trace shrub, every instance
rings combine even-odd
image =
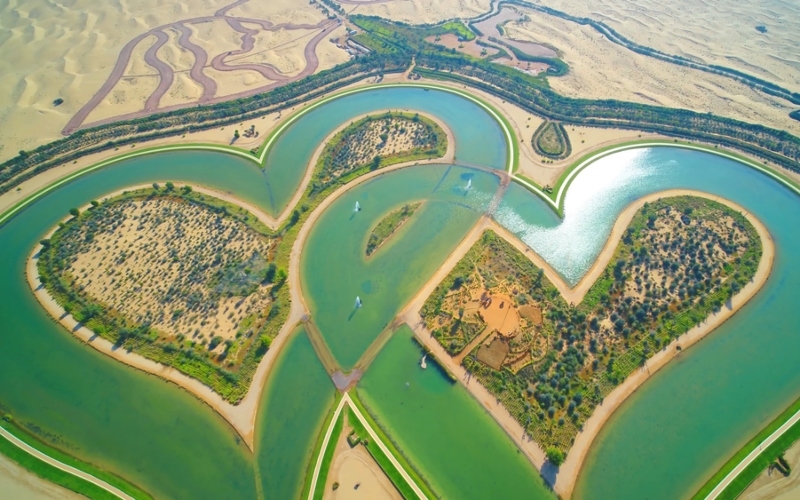
[[[565,458],[564,453],[560,450],[554,447],[549,447],[546,452],[547,460],[555,466],[558,467],[564,462]]]

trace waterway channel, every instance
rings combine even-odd
[[[228,191],[275,214],[290,197],[303,172],[282,160],[313,153],[318,141],[351,117],[373,109],[414,109],[440,117],[455,132],[458,163],[501,168],[505,160],[504,142],[496,124],[478,106],[452,94],[416,89],[385,89],[356,94],[327,104],[298,119],[268,157],[267,174],[245,161],[224,154],[192,152],[166,153],[128,160],[81,177],[38,200],[0,228],[0,396],[2,409],[76,456],[104,466],[163,498],[246,498],[298,491],[305,454],[334,395],[303,333],[287,344],[260,408],[255,459],[222,419],[182,390],[111,360],[77,341],[47,317],[29,291],[24,276],[25,259],[37,241],[73,207],[129,185],[168,180],[198,183]],[[768,177],[741,164],[706,153],[663,147],[620,152],[596,162],[580,173],[567,191],[564,220],[560,222],[547,205],[516,184],[509,187],[495,217],[543,256],[570,282],[577,282],[594,260],[618,215],[627,204],[648,193],[673,188],[690,188],[724,196],[753,212],[771,231],[777,251],[772,277],[757,296],[736,316],[653,378],[613,416],[590,453],[576,491],[578,498],[673,498],[687,496],[762,425],[800,395],[800,375],[795,364],[800,355],[800,315],[795,307],[800,288],[800,238],[795,220],[800,211],[800,197]],[[495,175],[465,166],[422,166],[396,171],[356,187],[330,206],[313,229],[302,259],[303,287],[314,318],[340,364],[350,367],[395,313],[435,269],[484,210],[500,182]],[[438,474],[433,446],[443,446],[468,469],[489,461],[517,463],[510,441],[498,445],[490,458],[466,436],[461,440],[444,433],[434,442],[424,439],[423,420],[431,426],[448,426],[431,407],[469,408],[471,426],[465,432],[504,439],[475,401],[454,389],[438,391],[438,381],[420,385],[438,393],[414,399],[412,393],[398,395],[397,382],[417,376],[392,367],[395,361],[417,356],[415,345],[399,336],[390,340],[363,381],[366,400],[409,455],[417,458],[425,476]],[[363,256],[366,235],[380,216],[405,203],[422,200],[426,204],[369,262]],[[502,480],[538,485],[533,469],[516,463]],[[453,485],[453,479],[433,477],[440,494],[452,497],[471,482]],[[294,443],[302,448],[288,460],[281,460],[281,449]],[[392,411],[397,405],[420,405],[420,412]],[[351,317],[356,294],[364,298],[364,306]],[[285,425],[304,410],[308,415],[294,426]],[[460,192],[469,177],[473,178],[471,193]],[[480,477],[472,479],[479,489],[491,484]],[[351,207],[357,199],[365,209],[354,215]],[[272,176],[270,187],[254,180]],[[527,495],[546,492],[533,485]],[[284,174],[269,173],[281,163]],[[314,129],[323,114],[327,124]],[[302,404],[313,392],[315,401]]]

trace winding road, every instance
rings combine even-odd
[[[80,129],[101,125],[121,120],[138,118],[158,112],[165,112],[192,107],[198,104],[212,104],[255,95],[303,78],[314,73],[320,65],[315,48],[328,34],[340,24],[339,20],[324,19],[317,24],[301,24],[287,23],[276,25],[267,20],[229,16],[228,11],[250,0],[238,0],[215,12],[213,16],[205,16],[182,20],[156,27],[135,37],[123,47],[108,78],[100,88],[69,121],[62,131],[62,135],[68,135]],[[147,64],[156,69],[159,79],[158,87],[146,100],[142,110],[113,116],[86,124],[87,118],[106,98],[123,76],[130,61],[133,50],[143,41],[151,36],[156,36],[156,43],[147,50],[144,59]],[[292,30],[320,30],[307,43],[304,49],[305,67],[295,76],[286,75],[270,64],[262,63],[229,64],[226,59],[232,56],[245,56],[251,54],[255,46],[255,37],[260,30],[246,27],[243,23],[256,25],[265,31]],[[159,51],[169,41],[168,28],[178,33],[178,45],[192,53],[194,62],[189,72],[189,77],[204,89],[201,95],[196,101],[166,106],[160,106],[160,101],[175,81],[175,70],[157,56]],[[208,65],[209,56],[205,49],[191,41],[192,32],[188,25],[213,21],[224,19],[233,30],[242,34],[240,49],[217,55]],[[208,66],[221,72],[248,70],[257,72],[271,83],[229,95],[217,96],[218,83],[202,71]]]

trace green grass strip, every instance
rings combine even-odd
[[[336,410],[342,397],[340,392],[336,390],[336,396],[334,402],[325,418],[310,457],[305,476],[301,499],[307,499],[312,485],[313,474],[317,459],[322,450],[325,434],[333,419]],[[329,449],[332,455],[342,427],[339,421],[341,421],[341,414],[336,424],[338,431],[335,427],[327,448],[325,451],[327,457]],[[329,460],[327,466],[323,462],[323,468],[320,472],[315,493],[315,497],[324,490],[325,481],[330,464]]]
[[[329,440],[328,445],[324,453],[322,462],[317,482],[317,486],[315,490],[314,499],[322,499],[324,495],[327,479],[335,450],[343,428],[344,420],[344,414],[341,412],[335,424]]]
[[[405,480],[378,445],[372,441],[366,429],[356,416],[352,409],[348,405],[347,409],[348,421],[362,441],[368,443],[366,446],[367,449],[383,471],[391,481],[404,498],[408,500],[416,500],[417,496],[411,487]],[[362,414],[366,414],[362,409]]]
[[[0,437],[0,452],[8,457],[21,466],[42,478],[76,492],[92,499],[118,499],[115,495],[83,479],[53,466],[28,453],[3,437]],[[152,499],[153,497],[143,490],[118,476],[88,463],[79,460],[74,457],[46,444],[20,427],[15,423],[2,420],[0,426],[23,442],[56,460],[87,473],[107,483],[134,498],[141,499]]]
[[[431,499],[438,497],[432,489],[430,485],[412,465],[400,451],[367,409],[358,396],[356,389],[349,392],[350,397],[353,402],[368,421],[368,424],[379,437],[383,443],[398,462],[427,497]],[[388,470],[386,465],[382,464],[380,465],[402,493],[404,491],[395,480],[395,476],[411,491],[410,496],[405,496],[412,499],[416,498],[416,496],[402,477],[387,458]],[[376,444],[375,449],[380,452],[380,449]],[[388,471],[395,471],[394,475]]]
[[[765,469],[785,450],[800,438],[800,421],[789,428],[783,435],[767,448],[722,491],[718,498],[731,499],[735,498]],[[704,500],[724,478],[770,435],[796,413],[800,410],[800,399],[798,399],[775,419],[764,428],[725,463],[698,491],[691,500]]]

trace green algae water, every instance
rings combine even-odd
[[[452,131],[456,138],[455,156],[462,164],[475,165],[500,169],[505,168],[506,155],[504,138],[497,122],[482,108],[465,98],[446,91],[409,87],[391,87],[364,91],[338,98],[308,112],[291,124],[276,140],[266,159],[265,171],[268,178],[269,212],[276,216],[284,209],[299,185],[314,152],[326,137],[339,127],[358,116],[387,109],[412,111],[421,110],[440,118]]]
[[[140,170],[109,168],[65,186],[32,205],[0,228],[0,328],[0,403],[22,424],[66,451],[114,472],[139,485],[155,496],[165,498],[221,498],[233,493],[237,496],[253,498],[256,494],[251,455],[227,423],[194,397],[159,379],[124,365],[83,344],[48,317],[28,288],[24,273],[26,259],[36,242],[73,206],[78,206],[109,191],[149,180]]]
[[[272,369],[259,409],[256,442],[256,459],[261,488],[265,498],[286,499],[299,497],[307,467],[314,465],[311,454],[325,417],[335,401],[335,389],[327,373],[318,359],[304,329],[300,327],[294,331],[281,352],[276,364]]]
[[[499,177],[483,171],[454,166],[439,165],[410,167],[379,176],[354,188],[336,200],[316,222],[309,236],[301,257],[302,288],[313,320],[320,330],[332,353],[345,371],[351,368],[381,331],[389,324],[400,310],[435,272],[482,215],[499,186]],[[398,208],[413,201],[425,202],[391,238],[367,259],[365,252],[369,234],[382,218]],[[356,308],[356,296],[361,299],[363,306]],[[362,209],[355,212],[356,201]],[[465,189],[471,179],[471,189]]]
[[[276,437],[268,426],[292,420],[278,411],[296,406],[275,404],[274,397],[267,414],[259,414],[256,436],[263,444],[257,461],[269,467],[285,462],[266,474],[254,470],[252,456],[228,424],[196,399],[172,385],[112,360],[78,341],[48,317],[29,291],[24,275],[25,260],[37,241],[65,215],[70,208],[83,205],[106,194],[132,185],[170,180],[208,186],[234,195],[268,211],[272,208],[267,173],[253,163],[230,155],[210,152],[186,151],[154,154],[123,161],[85,175],[34,202],[0,228],[0,341],[0,406],[22,423],[66,451],[127,478],[160,498],[254,498],[267,487],[287,491],[296,486],[296,479],[278,480],[275,475],[298,479],[303,469],[296,457],[281,462],[280,453],[265,457],[263,450],[272,443],[310,442],[319,430],[307,425],[292,426],[292,431]],[[478,163],[500,168],[506,159],[502,148],[479,148],[475,139],[479,134],[499,134],[499,127],[478,117],[470,124],[475,111],[486,114],[466,99],[458,98],[445,107],[440,106],[437,115],[464,123],[462,127],[453,126],[457,143],[464,144],[463,155],[474,155]],[[410,109],[433,112],[423,106],[436,106],[433,94],[419,90],[403,102]],[[286,370],[301,373],[306,368],[289,363]],[[365,93],[379,109],[388,105]],[[327,379],[324,386],[328,392],[331,384]],[[356,94],[348,102],[359,102]],[[306,144],[311,151],[317,144]]]
[[[425,371],[418,365],[423,352],[412,339],[413,333],[405,324],[393,336],[372,364],[358,385],[358,394],[379,423],[432,486],[435,493],[445,498],[472,498],[533,499],[555,498],[528,460],[486,411],[460,384],[451,382],[432,362]]]
[[[311,359],[300,335],[274,375],[287,384],[270,383],[258,419],[256,461],[221,418],[182,390],[97,353],[50,320],[29,292],[24,276],[25,259],[37,241],[71,208],[128,185],[170,180],[196,183],[232,193],[269,211],[276,207],[269,171],[227,155],[205,152],[175,152],[136,158],[93,172],[41,198],[0,228],[0,404],[18,420],[67,451],[117,473],[162,498],[252,498],[297,490],[304,465],[301,457],[320,429],[312,429],[329,404],[330,383],[306,365],[290,361]],[[754,299],[728,322],[653,377],[610,420],[591,449],[575,492],[578,498],[686,498],[764,424],[800,395],[800,317],[795,302],[800,293],[800,234],[796,230],[800,198],[766,176],[733,161],[703,153],[665,147],[621,152],[598,161],[578,175],[567,193],[564,221],[559,221],[544,203],[512,184],[495,218],[547,259],[569,282],[577,282],[595,259],[621,209],[640,196],[667,188],[692,188],[724,196],[753,212],[769,229],[778,248],[771,279]],[[459,185],[474,173],[473,193],[494,193],[496,177],[459,167],[421,167],[384,176],[351,191],[371,194],[361,221],[342,220],[350,208],[336,200],[311,232],[327,235],[305,250],[302,265],[304,291],[327,340],[343,359],[353,362],[414,292],[413,283],[422,284],[455,245],[486,205],[458,198]],[[506,461],[504,450],[476,455],[473,436],[449,442],[448,457],[426,449],[422,435],[446,432],[457,417],[446,410],[447,401],[467,415],[480,407],[454,403],[456,396],[416,394],[401,405],[395,392],[377,390],[379,378],[413,379],[410,370],[418,368],[417,350],[393,347],[397,334],[365,374],[363,395],[400,444],[443,492],[461,491],[455,481],[494,460]],[[456,111],[439,110],[456,135],[458,161],[500,169],[505,157],[501,136],[474,126],[463,98],[451,102]],[[428,201],[368,263],[355,260],[372,224],[394,208],[414,200]],[[491,442],[512,444],[486,414],[469,429],[475,436],[502,434]],[[416,91],[407,106],[433,113],[435,92]],[[388,90],[376,91],[374,109],[398,108]],[[309,416],[299,419],[305,394],[295,394],[312,386],[322,403],[307,403]],[[358,328],[350,328],[340,308],[350,314],[357,294],[365,301],[353,319]],[[431,402],[424,421],[402,407]],[[317,143],[299,145],[299,134],[284,147],[313,152]],[[454,461],[459,470],[436,468],[440,458]],[[533,471],[525,490],[538,494],[537,476]],[[298,388],[286,404],[279,404],[291,391],[276,395],[285,385]],[[282,463],[278,447],[297,445]],[[474,488],[484,488],[491,481],[483,477]],[[458,136],[461,121],[468,136]]]
[[[513,185],[496,217],[545,258],[570,282],[576,283],[594,261],[618,215],[629,203],[649,193],[676,188],[694,189],[718,195],[740,204],[764,223],[775,241],[776,251],[771,277],[758,294],[741,310],[702,341],[671,362],[622,405],[603,428],[588,455],[574,494],[576,498],[598,499],[683,498],[691,496],[731,455],[800,395],[800,314],[795,304],[800,293],[800,267],[796,262],[800,247],[796,215],[800,213],[800,197],[763,174],[740,163],[706,153],[666,147],[625,151],[599,160],[580,173],[570,187],[565,202],[565,219],[561,224],[550,225],[535,203],[518,203],[525,199]]]

